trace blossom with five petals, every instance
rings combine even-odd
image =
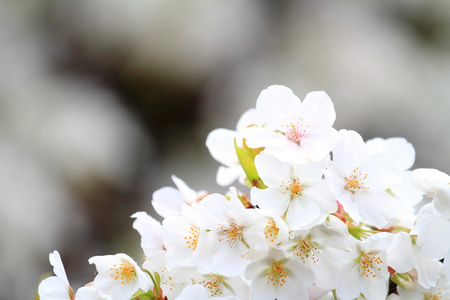
[[[319,161],[328,156],[337,139],[337,131],[332,127],[336,117],[334,107],[331,100],[325,92],[312,92],[307,95],[303,102],[287,87],[278,85],[273,85],[262,91],[257,101],[256,108],[263,126],[251,126],[243,130],[243,135],[246,140],[247,145],[251,148],[265,147],[265,152],[275,156],[280,160],[293,163],[303,163],[309,161]]]
[[[89,264],[95,264],[98,273],[93,282],[93,287],[111,296],[113,300],[117,300],[130,299],[137,290],[148,291],[152,286],[150,276],[142,270],[132,258],[125,254],[120,253],[114,255],[94,256],[89,259]]]
[[[264,189],[252,188],[251,193],[252,203],[262,208],[271,210],[280,215],[285,215],[287,223],[290,229],[306,229],[323,222],[329,214],[337,211],[336,199],[329,188],[326,182],[322,178],[325,167],[324,162],[310,162],[302,164],[293,164],[282,162],[273,156],[261,152],[255,159],[255,165],[261,178],[268,187]]]
[[[340,137],[333,151],[333,159],[328,161],[327,168],[324,174],[327,181],[334,194],[343,206],[345,210],[356,223],[360,223],[363,220],[369,224],[381,229],[394,217],[394,207],[392,204],[392,199],[387,190],[401,181],[401,174],[394,163],[386,156],[382,154],[367,155],[367,147],[362,138],[357,132],[353,131],[341,130],[339,133]]]

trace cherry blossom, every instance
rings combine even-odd
[[[306,229],[323,222],[329,214],[337,211],[336,199],[331,192],[327,184],[322,178],[325,167],[324,162],[311,162],[295,165],[282,162],[270,155],[262,153],[255,158],[255,164],[260,176],[268,187],[265,189],[259,189],[255,187],[251,190],[251,195],[252,203],[258,205],[259,207],[271,210],[280,215],[286,214],[287,223],[291,229]]]
[[[283,251],[279,249],[271,248],[267,256],[254,261],[246,268],[245,275],[247,279],[252,280],[251,285],[251,299],[268,300],[308,299],[308,290],[305,288],[313,284],[315,277],[313,272],[296,259],[287,257]]]
[[[125,254],[120,253],[114,255],[94,256],[89,259],[89,264],[95,264],[98,273],[93,282],[93,287],[111,296],[113,300],[126,299],[130,299],[135,292],[139,290],[146,291],[152,287],[150,276],[140,269],[140,268],[132,258]]]
[[[391,197],[387,190],[401,181],[401,175],[392,162],[389,157],[382,154],[367,155],[367,147],[362,138],[356,131],[340,130],[340,137],[333,151],[333,159],[328,161],[327,169],[325,175],[331,189],[352,219],[358,224],[363,220],[369,224],[375,226],[380,229],[387,225],[390,220],[394,217],[394,208]]]
[[[336,142],[337,134],[336,130],[332,127],[336,117],[333,104],[325,92],[312,92],[307,95],[303,102],[287,87],[278,85],[273,85],[262,91],[257,101],[256,108],[263,126],[252,126],[245,129],[243,135],[249,147],[254,148],[265,147],[265,152],[273,155],[282,161],[294,163],[303,163],[310,160],[317,161],[324,159],[329,153]]]

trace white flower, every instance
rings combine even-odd
[[[166,259],[168,263],[171,267],[182,266],[193,266],[195,263],[195,256],[200,252],[197,250],[206,246],[202,242],[205,231],[200,228],[193,214],[191,206],[183,205],[181,212],[181,215],[168,217],[163,221],[163,227],[162,225],[164,245],[167,252]]]
[[[303,266],[297,259],[286,257],[283,251],[279,249],[271,248],[267,256],[254,261],[247,267],[245,274],[246,278],[251,280],[251,299],[262,300],[273,300],[308,299],[308,293],[306,287],[311,286],[315,278],[314,274],[310,269]]]
[[[387,285],[389,277],[388,266],[386,262],[386,248],[392,243],[392,234],[386,233],[378,233],[371,236],[365,240],[356,244],[356,248],[351,253],[351,258],[347,263],[342,266],[337,275],[336,279],[337,286],[336,290],[338,297],[344,300],[357,298],[362,293],[367,299],[372,300],[385,299],[388,292]]]
[[[328,95],[324,92],[312,92],[308,94],[302,103],[299,98],[295,96],[289,88],[277,85],[273,85],[262,91],[257,101],[256,108],[263,126],[255,126],[247,128],[242,132],[248,146],[252,148],[266,147],[264,151],[275,156],[282,161],[287,161],[293,163],[303,163],[310,160],[317,161],[324,159],[329,153],[334,145],[337,137],[337,132],[332,126],[335,120],[335,113],[333,105]]]
[[[199,284],[205,287],[208,292],[208,296],[212,298],[216,298],[229,297],[231,296],[236,297],[241,300],[248,300],[250,295],[250,288],[248,284],[239,276],[233,277],[228,277],[216,274],[199,274],[199,275],[192,279],[195,284]]]
[[[41,300],[71,300],[73,297],[73,291],[69,284],[69,283],[59,252],[55,250],[54,252],[49,254],[49,259],[50,263],[53,267],[53,271],[56,276],[52,276],[45,279],[41,282],[38,289],[38,293]]]
[[[415,227],[412,229],[411,234],[417,235],[417,245],[420,247],[423,254],[428,257],[436,259],[440,259],[444,258],[444,269],[447,277],[450,278],[450,220],[442,215],[435,207],[433,202],[423,206],[419,213]],[[440,192],[436,192],[435,195],[438,194]]]
[[[333,160],[328,161],[328,168],[325,172],[326,179],[335,195],[343,206],[345,210],[356,223],[363,221],[378,228],[383,228],[394,216],[394,207],[392,204],[392,198],[386,190],[397,184],[401,181],[401,175],[396,166],[387,156],[380,154],[367,155],[367,150],[366,145],[360,135],[354,131],[340,130],[340,137],[333,151]]]
[[[290,255],[294,257],[306,267],[310,269],[314,272],[316,278],[315,285],[325,290],[331,290],[336,288],[335,278],[338,270],[345,261],[348,254],[346,250],[352,247],[352,239],[348,233],[347,228],[341,221],[330,215],[330,220],[323,224],[314,227],[308,230],[299,230],[291,232],[291,237],[289,243],[284,247],[286,252]]]
[[[273,247],[277,248],[282,246],[288,241],[289,235],[289,229],[286,223],[280,216],[276,214],[272,211],[263,209],[257,209],[256,211],[262,215],[264,219],[263,218],[262,224],[264,228],[264,231],[266,242],[269,246],[269,247]]]
[[[134,293],[140,289],[147,292],[152,286],[150,276],[140,269],[140,268],[132,258],[125,254],[120,253],[114,255],[94,256],[89,259],[89,264],[95,264],[98,273],[93,282],[93,287],[111,296],[113,300],[117,300],[130,299]]]
[[[154,192],[152,202],[153,207],[158,214],[163,217],[173,216],[179,215],[181,211],[181,206],[185,203],[189,205],[193,203],[197,202],[208,194],[204,191],[199,191],[197,192],[190,188],[184,181],[173,175],[172,174],[172,179],[178,189],[171,187],[164,187]]]
[[[367,151],[367,155],[378,154],[382,154],[390,157],[393,165],[393,168],[401,172],[402,179],[397,185],[392,185],[389,189],[389,193],[394,211],[394,221],[398,227],[399,224],[408,227],[412,227],[415,219],[415,210],[414,206],[423,199],[422,193],[417,187],[413,186],[411,179],[411,171],[406,171],[413,166],[415,159],[415,151],[411,143],[409,143],[405,138],[390,138],[388,139],[376,138],[370,140],[366,141]]]
[[[231,197],[229,200],[220,194],[212,194],[206,197],[197,205],[192,208],[197,222],[201,228],[208,231],[205,234],[207,244],[198,251],[200,252],[197,256],[197,268],[204,268],[203,272],[220,274],[226,276],[233,277],[242,273],[248,263],[246,255],[250,249],[257,251],[263,251],[267,248],[262,223],[262,217],[255,211],[251,209],[245,209],[238,197],[237,192],[234,188],[231,188]]]
[[[400,232],[393,235],[393,241],[390,247],[387,248],[387,257],[389,266],[399,273],[406,273],[413,269],[416,269],[418,277],[418,282],[422,287],[427,288],[435,286],[438,279],[439,279],[442,268],[442,264],[437,260],[424,256],[420,247],[415,243],[414,238],[404,232]]]
[[[174,269],[170,266],[168,264],[166,260],[166,251],[162,251],[151,257],[147,257],[143,264],[143,268],[153,274],[158,273],[160,277],[160,288],[162,289],[164,296],[168,296],[168,299],[173,299],[180,294],[181,290],[187,285],[192,284],[191,275],[185,276],[181,276],[178,274],[174,274],[180,270],[178,269]]]
[[[282,162],[270,155],[262,153],[255,158],[255,165],[261,178],[268,187],[265,189],[252,188],[251,193],[251,197],[252,203],[257,205],[262,208],[271,210],[280,215],[284,215],[287,209],[286,217],[287,223],[290,229],[306,229],[323,222],[330,213],[335,212],[337,208],[336,199],[331,192],[327,184],[322,178],[325,167],[324,163],[320,162],[310,162],[296,165]]]

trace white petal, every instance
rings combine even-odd
[[[299,114],[301,109],[301,102],[299,98],[295,96],[291,89],[280,85],[273,85],[262,91],[257,100],[256,108],[263,122],[268,124],[271,129],[280,130],[280,125],[284,123],[285,119]]]
[[[206,141],[206,145],[209,150],[212,157],[219,162],[224,165],[229,166],[238,161],[235,149],[235,145],[234,141],[237,135],[236,131],[225,129],[216,129],[208,134]]]
[[[440,214],[450,221],[450,183],[440,187],[435,191],[433,199],[435,207],[438,210]]]
[[[53,270],[56,276],[57,276],[63,280],[67,286],[69,286],[69,282],[61,259],[59,252],[55,250],[54,252],[49,254],[49,258],[50,264],[54,267]]]
[[[187,286],[186,286],[178,297],[175,298],[175,300],[194,300],[192,299],[199,300],[207,300],[208,298],[208,293],[205,287],[202,286],[198,284]]]
[[[307,94],[302,104],[302,111],[301,115],[306,123],[307,123],[311,126],[327,127],[331,127],[336,119],[336,115],[332,101],[326,93],[322,91],[318,91],[314,92],[311,92]]]
[[[387,248],[387,253],[388,265],[396,271],[400,273],[405,273],[411,270],[415,267],[415,258],[413,254],[412,247],[412,242],[410,236],[404,232],[400,232],[395,234],[394,233],[392,245]]]
[[[172,187],[164,187],[159,189],[153,193],[152,205],[155,210],[160,216],[164,217],[176,215],[179,215],[181,210],[181,206],[184,201],[182,193],[178,190]]]
[[[438,170],[434,169],[420,168],[421,169],[416,169],[412,171],[412,181],[414,185],[425,193],[428,197],[433,197],[434,193],[436,189],[444,184],[450,184],[450,176]]]
[[[70,300],[69,291],[69,287],[63,279],[56,276],[52,276],[45,279],[40,283],[38,291],[41,300]]]

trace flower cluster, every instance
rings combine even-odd
[[[41,300],[84,299],[209,299],[213,298],[270,300],[297,299],[450,299],[450,176],[435,169],[410,169],[414,163],[415,153],[413,146],[403,138],[377,139],[366,141],[355,131],[334,129],[335,113],[332,101],[325,92],[312,92],[302,101],[284,86],[270,86],[260,94],[255,108],[244,113],[238,122],[236,130],[216,129],[209,134],[206,144],[212,156],[222,164],[217,173],[218,185],[229,186],[236,182],[225,195],[192,190],[180,178],[172,177],[177,188],[166,187],[154,192],[152,203],[155,210],[164,219],[161,223],[145,212],[135,212],[133,227],[139,232],[145,259],[141,267],[127,254],[121,254],[91,257],[89,264],[95,264],[98,273],[92,282],[74,292],[69,284],[58,251],[49,255],[56,275],[42,281],[38,291]]]

